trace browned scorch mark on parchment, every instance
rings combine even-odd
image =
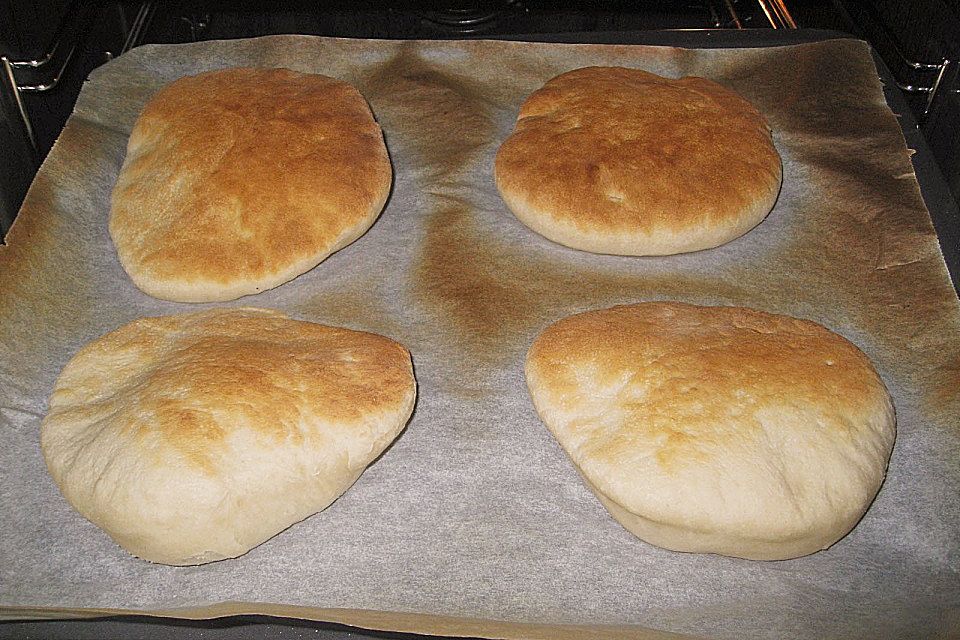
[[[804,186],[793,203],[796,221],[776,258],[782,264],[793,265],[788,274],[794,290],[828,315],[843,316],[874,344],[866,346],[879,355],[887,372],[901,382],[917,388],[931,414],[957,410],[960,350],[957,301],[942,263],[934,229],[920,194],[898,122],[879,97],[879,82],[869,57],[858,55],[866,45],[848,40],[826,47],[804,49],[803,55],[782,56],[775,50],[757,53],[749,67],[731,66],[718,79],[748,96],[764,112],[795,165],[802,166]],[[836,66],[836,55],[849,48],[848,64]]]
[[[571,312],[616,304],[668,298],[707,303],[724,301],[742,305],[750,296],[749,289],[734,284],[738,279],[727,274],[723,280],[712,277],[634,273],[614,273],[605,268],[579,264],[565,258],[573,249],[548,257],[520,246],[510,245],[481,231],[473,220],[474,212],[466,205],[449,202],[433,211],[428,222],[425,243],[416,270],[417,293],[423,305],[447,325],[456,347],[465,350],[465,356],[495,363],[524,354],[533,333]]]
[[[417,168],[417,174],[432,182],[448,177],[462,169],[477,150],[493,139],[494,127],[489,114],[484,108],[483,90],[468,79],[444,72],[417,56],[415,45],[403,45],[395,57],[362,81],[361,89],[371,104],[385,132],[388,147],[399,147],[398,154],[409,155],[409,163]]]
[[[0,250],[0,290],[4,299],[0,309],[0,348],[7,363],[14,363],[23,381],[50,378],[51,349],[61,349],[63,342],[74,340],[87,326],[89,309],[93,307],[99,285],[98,274],[91,266],[90,247],[76,239],[75,223],[65,219],[71,213],[64,208],[69,206],[63,196],[71,187],[63,182],[63,174],[73,172],[70,167],[63,168],[55,159],[48,159],[44,168],[36,177],[21,209]],[[53,152],[60,158],[78,157],[85,158],[96,157],[98,141],[85,125],[74,123],[63,131]],[[103,222],[105,226],[107,212],[103,211]]]
[[[557,319],[556,311],[575,305],[601,304],[675,295],[738,300],[742,297],[734,288],[713,279],[682,278],[617,275],[567,264],[561,259],[536,258],[478,228],[475,205],[463,196],[446,194],[444,179],[467,169],[484,145],[496,144],[492,105],[484,99],[484,89],[463,78],[443,72],[418,57],[412,47],[403,47],[397,56],[364,82],[362,88],[387,133],[388,145],[410,150],[413,162],[420,168],[416,178],[419,190],[432,199],[417,263],[410,276],[416,301],[440,324],[439,339],[449,341],[448,347],[489,363],[511,358],[532,328]]]

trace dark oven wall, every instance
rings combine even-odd
[[[894,0],[835,0],[847,24],[855,25],[857,35],[871,43],[890,69],[904,93],[943,172],[955,197],[960,201],[960,82],[957,77],[960,64],[960,0],[916,0],[909,2]]]
[[[0,5],[0,54],[5,60],[0,73],[0,236],[6,232],[37,169],[56,139],[74,105],[83,82],[91,71],[121,51],[130,25],[129,8],[118,3],[72,2],[68,0],[8,0]]]

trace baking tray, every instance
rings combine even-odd
[[[377,638],[410,638],[434,636],[365,631],[343,625],[279,617],[244,615],[232,616],[226,610],[224,617],[206,620],[191,620],[176,618],[155,618],[147,616],[120,616],[80,620],[56,620],[0,623],[0,638],[97,638],[120,637],[167,638],[255,638],[267,637],[338,639],[352,637]],[[960,213],[907,105],[882,61],[874,55],[887,102],[898,118],[909,148],[915,150],[912,160],[923,197],[937,231],[943,255],[956,288],[960,271]],[[851,37],[837,32],[803,29],[787,31],[762,30],[752,31],[678,31],[517,35],[502,39],[551,42],[656,45],[692,48],[755,47],[780,46]]]

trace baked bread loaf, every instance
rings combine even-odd
[[[812,322],[735,307],[700,307],[675,303],[645,303],[571,315],[546,329],[533,343],[526,361],[527,382],[536,410],[602,503],[623,526],[643,540],[668,549],[768,560],[794,558],[827,548],[849,532],[862,517],[882,483],[895,438],[894,408],[884,385],[866,356],[847,340]]]
[[[136,320],[88,344],[66,365],[57,381],[41,429],[41,447],[50,473],[69,503],[131,553],[154,563],[192,565],[238,556],[334,502],[399,434],[412,412],[416,391],[410,356],[400,344],[377,335],[289,319],[279,312],[247,308]]]
[[[361,93],[347,83],[323,76],[280,69],[233,68],[182,78],[164,87],[145,107],[134,126],[112,198],[109,229],[122,265],[138,288],[156,298],[185,302],[225,301],[273,288],[315,267],[329,255],[360,237],[372,224],[386,203],[393,174],[381,131]]]
[[[715,247],[742,235],[759,223],[773,207],[781,186],[782,165],[763,116],[746,100],[715,82],[697,77],[669,79],[635,69],[588,66],[552,78],[522,104],[515,130],[499,148],[495,163],[495,182],[506,204],[525,225],[554,242],[590,252],[636,256],[673,254]]]

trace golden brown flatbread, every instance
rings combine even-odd
[[[48,470],[70,504],[132,554],[154,562],[177,565],[199,564],[239,555],[334,502],[399,434],[412,412],[416,393],[410,355],[399,343],[377,335],[289,319],[280,312],[246,308],[136,320],[86,345],[66,366],[57,380],[41,430],[41,444]]]
[[[126,156],[112,196],[109,230],[124,269],[141,290],[157,298],[186,302],[223,301],[267,290],[302,274],[365,233],[382,210],[390,190],[392,171],[381,131],[362,95],[351,85],[325,76],[280,69],[232,68],[178,79],[158,92],[145,107],[131,133]]]
[[[533,343],[526,361],[527,382],[537,411],[606,508],[623,526],[644,540],[664,548],[768,560],[798,557],[826,548],[848,533],[861,518],[880,488],[895,439],[895,413],[885,386],[866,356],[847,340],[813,322],[736,307],[701,307],[676,303],[646,303],[575,314],[548,327]]]
[[[587,67],[561,74],[531,95],[521,106],[516,127],[497,152],[495,167],[496,184],[506,204],[522,222],[548,239],[573,248],[599,253],[640,256],[672,254],[716,247],[748,232],[769,213],[778,196],[782,175],[781,162],[764,118],[748,101],[717,83],[696,76],[673,80],[631,68]]]

